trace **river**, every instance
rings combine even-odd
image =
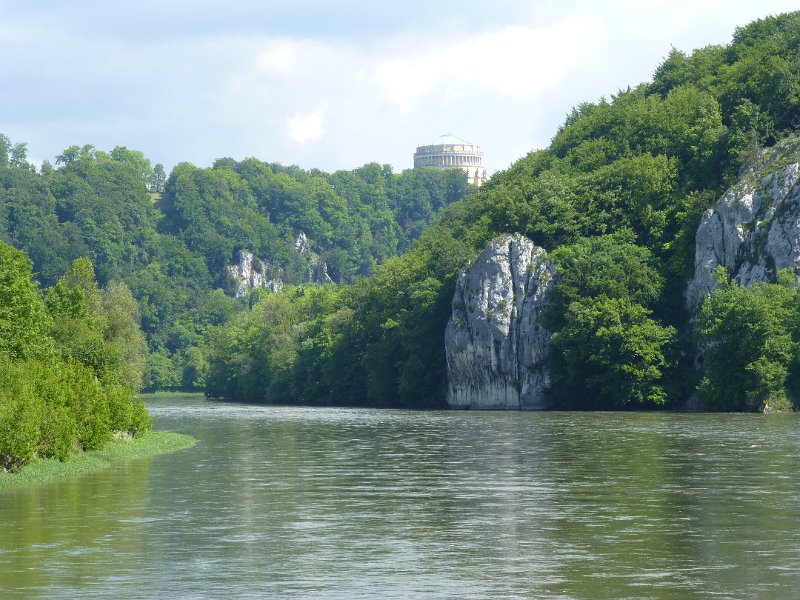
[[[18,489],[0,490],[0,598],[796,598],[800,592],[800,415],[440,412],[264,407],[211,403],[196,397],[150,401],[157,429],[190,433],[200,441],[191,449],[148,459],[132,460],[104,472]]]

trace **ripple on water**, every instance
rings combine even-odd
[[[180,597],[428,598],[725,597],[790,597],[800,586],[800,430],[794,417],[767,419],[752,415],[424,412],[248,406],[173,399],[150,406],[158,428],[193,434],[200,442],[187,451],[159,457],[120,477],[108,472],[19,495],[0,508],[2,522],[20,524],[0,535],[0,591],[21,589],[23,594],[71,598]]]

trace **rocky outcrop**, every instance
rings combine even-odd
[[[294,246],[295,252],[303,258],[306,266],[303,278],[303,283],[317,283],[321,284],[333,282],[327,271],[327,264],[323,261],[321,257],[312,251],[310,243],[305,233],[301,231],[296,238]]]
[[[543,391],[549,380],[547,362],[550,333],[540,325],[539,316],[554,282],[555,269],[543,250],[521,235],[500,237],[489,244],[471,267],[460,274],[454,296],[452,316],[446,328],[445,341],[448,369],[448,403],[450,407],[463,409],[544,409]]]
[[[274,268],[267,262],[246,251],[240,251],[238,255],[238,262],[234,265],[229,265],[227,269],[228,290],[237,298],[244,297],[253,290],[259,288],[264,288],[274,292],[279,290],[283,287],[282,270]]]
[[[262,288],[275,292],[281,289],[285,283],[334,283],[328,273],[326,264],[321,257],[312,251],[310,243],[305,233],[301,231],[295,240],[294,247],[297,259],[291,273],[287,273],[287,269],[275,266],[265,259],[257,257],[253,253],[243,250],[238,253],[238,263],[227,266],[227,288],[228,292],[238,298],[243,297],[255,289]]]
[[[302,230],[298,235],[295,240],[294,247],[295,251],[299,254],[306,254],[311,252],[311,246],[307,236]]]
[[[716,207],[705,211],[696,234],[695,274],[687,289],[686,297],[689,307],[696,307],[715,287],[713,272],[720,266],[725,267],[733,279],[743,285],[773,280],[780,269],[788,268],[800,273],[800,163],[786,159],[796,157],[798,140],[794,139],[764,153],[760,164],[741,175],[738,183],[721,199]]]

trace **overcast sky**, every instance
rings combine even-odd
[[[532,149],[546,147],[571,107],[646,81],[673,46],[687,52],[709,44],[728,44],[735,28],[758,18],[797,9],[797,0],[555,0],[429,1],[384,2],[377,0],[137,0],[0,0],[0,130],[15,142],[27,142],[30,160],[51,160],[68,146],[90,144],[104,151],[119,145],[142,151],[154,163],[163,163],[167,169],[184,160],[205,167],[220,157],[257,159],[325,170],[352,169],[369,162],[390,163],[397,172],[411,167],[414,148],[444,133],[453,133],[481,146],[490,172],[503,169]]]

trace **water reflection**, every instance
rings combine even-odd
[[[332,410],[216,405],[186,398],[153,405],[158,427],[194,434],[200,441],[194,448],[148,461],[133,461],[117,471],[31,489],[0,493],[0,518],[12,528],[0,541],[0,590],[63,597],[266,597],[343,598],[376,597],[638,598],[791,597],[800,586],[799,439],[794,416],[561,413],[427,413],[396,411]]]
[[[120,463],[114,468],[97,474],[71,477],[62,481],[30,485],[24,488],[3,490],[0,494],[0,521],[4,524],[0,541],[0,590],[5,594],[52,590],[64,587],[76,589],[90,587],[108,574],[99,566],[117,552],[117,544],[124,540],[127,552],[133,555],[144,552],[145,542],[137,528],[129,525],[145,517],[150,459]]]

